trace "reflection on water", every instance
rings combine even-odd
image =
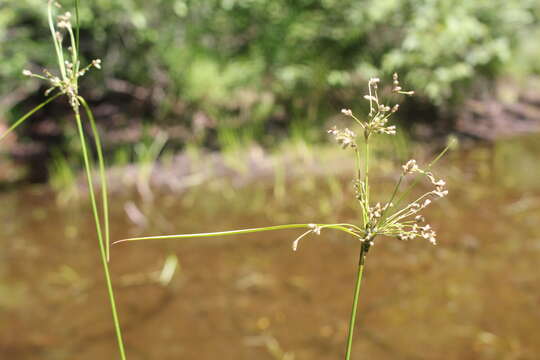
[[[540,283],[537,271],[540,260],[540,200],[539,137],[499,143],[492,149],[478,149],[447,158],[439,167],[448,179],[451,197],[433,207],[429,217],[439,233],[440,244],[436,248],[420,240],[406,243],[391,239],[380,239],[369,255],[359,314],[359,328],[353,351],[365,359],[537,359],[540,352]],[[304,241],[296,254],[289,246],[297,233],[285,231],[219,239],[137,243],[112,247],[112,267],[129,359],[339,359],[343,353],[359,244],[330,231]],[[117,359],[113,332],[91,216],[85,203],[58,206],[52,193],[37,189],[2,194],[0,211],[2,248],[0,260],[0,359]],[[346,177],[306,177],[283,185],[282,180],[254,183],[241,189],[207,184],[182,195],[163,194],[146,204],[121,197],[113,198],[112,238],[146,234],[221,230],[278,223],[334,220],[353,221],[358,215]],[[175,275],[166,286],[156,279],[171,253],[180,260]],[[386,188],[392,185],[382,177],[379,187]]]

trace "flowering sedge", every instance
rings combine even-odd
[[[361,281],[367,253],[377,237],[384,236],[404,240],[422,238],[436,245],[436,234],[430,225],[426,224],[422,211],[436,200],[446,196],[448,192],[445,181],[437,178],[429,171],[432,164],[446,152],[447,148],[430,164],[424,169],[420,168],[415,160],[410,160],[402,166],[399,178],[387,203],[371,203],[369,181],[370,140],[373,136],[384,135],[395,135],[397,130],[395,125],[390,124],[391,117],[399,110],[399,104],[387,104],[380,99],[378,90],[380,79],[374,77],[368,81],[368,93],[363,98],[369,102],[369,113],[365,119],[360,119],[349,109],[341,110],[342,114],[353,119],[363,132],[361,137],[349,128],[340,129],[333,127],[328,131],[342,148],[354,152],[356,169],[354,182],[356,197],[362,211],[361,224],[337,223],[322,224],[318,223],[280,225],[257,228],[204,233],[168,235],[141,237],[120,240],[114,243],[151,240],[195,238],[247,234],[265,231],[292,229],[305,229],[292,243],[293,250],[297,251],[300,240],[311,234],[320,235],[323,230],[336,230],[344,232],[360,242],[360,258],[347,340],[345,359],[349,360],[352,350],[352,343]],[[433,188],[404,206],[400,207],[401,200],[406,196],[417,181],[405,191],[400,190],[403,178],[412,176],[420,176],[428,180]],[[394,73],[392,92],[399,95],[411,96],[415,92],[402,90],[398,76]],[[364,146],[359,146],[362,141]]]

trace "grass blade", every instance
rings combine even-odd
[[[159,236],[139,237],[119,240],[114,242],[113,244],[130,241],[153,240],[178,239],[192,238],[209,237],[236,235],[260,232],[278,230],[288,229],[305,228],[309,228],[311,224],[289,224],[287,225],[281,225],[258,228],[254,228],[237,230],[223,231],[219,232],[199,233],[187,234],[167,235]]]
[[[20,118],[12,125],[4,133],[0,135],[0,141],[2,140],[10,133],[14,130],[33,114],[61,95],[61,93],[57,93],[57,94],[49,98],[40,104],[35,107]]]
[[[100,220],[98,213],[94,189],[92,179],[92,173],[85,136],[80,115],[77,111],[75,114],[82,150],[88,185],[91,202],[96,228],[101,257],[104,271],[107,288],[111,307],[112,314],[120,355],[122,360],[126,359],[122,336],[119,319],[116,308],[116,304],[106,255]]]
[[[356,226],[348,224],[288,224],[284,225],[279,225],[266,227],[254,228],[235,230],[215,232],[170,235],[139,237],[124,239],[113,242],[115,244],[126,242],[148,240],[165,240],[193,238],[211,237],[235,235],[245,234],[269,231],[291,229],[305,228],[314,229],[312,230],[327,228],[339,230],[346,232],[354,236],[358,236],[348,227],[357,228]]]
[[[104,228],[103,230],[105,250],[107,261],[110,261],[110,235],[109,218],[108,195],[108,188],[102,146],[99,134],[92,111],[83,97],[79,96],[78,98],[85,110],[90,123],[97,151],[100,179],[101,185],[102,205]]]
[[[64,59],[62,46],[60,41],[57,37],[56,30],[54,26],[53,16],[52,12],[53,0],[48,0],[48,21],[49,27],[55,48],[56,53],[59,67],[63,81],[67,79],[66,74]]]
[[[76,28],[76,50],[77,58],[80,59],[80,53],[79,49],[80,45],[79,46],[80,32],[79,13],[79,0],[75,0],[75,8]],[[74,64],[74,67],[75,65],[78,72],[79,68],[78,64]]]

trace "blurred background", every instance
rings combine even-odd
[[[101,57],[103,69],[85,75],[80,91],[94,110],[104,145],[112,203],[112,239],[143,235],[215,231],[293,222],[357,222],[359,213],[351,183],[353,165],[348,153],[331,142],[325,131],[333,125],[352,126],[339,110],[348,107],[361,116],[366,113],[367,80],[375,75],[391,86],[391,74],[398,71],[403,88],[417,92],[403,101],[395,119],[399,134],[374,144],[375,192],[382,195],[391,190],[401,165],[411,157],[428,163],[452,136],[460,144],[433,169],[448,182],[450,195],[427,214],[440,236],[437,248],[419,240],[405,243],[381,238],[369,253],[354,349],[356,357],[375,359],[538,359],[540,355],[540,278],[536,269],[540,258],[540,166],[537,159],[540,151],[540,3],[535,0],[300,0],[295,2],[280,0],[98,0],[81,2],[81,54],[87,62]],[[295,254],[289,248],[297,233],[284,232],[222,239],[149,242],[114,246],[111,263],[129,359],[337,359],[343,356],[358,250],[356,243],[330,232],[306,240]],[[80,148],[69,105],[58,99],[0,142],[0,359],[115,359],[115,341],[84,181]],[[42,68],[56,69],[43,0],[0,1],[0,132],[42,101],[47,85],[21,76],[24,68],[40,74]],[[65,0],[62,6],[73,12],[73,2]]]

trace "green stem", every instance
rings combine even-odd
[[[356,316],[361,284],[362,277],[365,264],[366,253],[369,248],[369,242],[364,241],[361,245],[358,269],[355,288],[352,308],[350,320],[349,325],[349,330],[347,340],[347,345],[346,349],[345,360],[349,360],[351,354],[354,330],[356,320]]]
[[[356,172],[357,180],[360,181],[361,179],[361,164],[360,153],[358,149],[359,148],[355,148],[356,162]]]
[[[103,152],[99,134],[93,114],[88,104],[83,97],[79,96],[78,98],[85,110],[90,123],[97,151],[99,171],[101,186],[103,219],[104,223],[104,238],[105,250],[107,261],[110,261],[110,239],[109,220],[108,197],[108,188],[105,167]]]
[[[76,26],[76,49],[77,57],[78,59],[80,55],[79,46],[80,33],[79,16],[79,0],[76,0],[75,2]],[[78,63],[73,65],[76,66],[77,73],[79,71],[79,67]]]
[[[395,186],[392,194],[389,201],[387,203],[387,207],[383,210],[380,218],[375,227],[375,229],[377,229],[383,220],[386,213],[390,207],[390,204],[392,204],[392,202],[397,194],[398,191],[404,176],[403,174],[402,174],[399,179]]]
[[[58,93],[53,96],[49,98],[37,106],[20,118],[11,126],[5,132],[0,135],[0,141],[3,139],[10,133],[14,130],[27,119],[36,112],[61,95],[62,95],[62,93]]]
[[[121,359],[124,360],[126,359],[119,319],[117,312],[113,289],[105,249],[101,228],[100,220],[97,209],[97,205],[94,192],[92,178],[91,167],[85,137],[79,112],[77,110],[75,114],[82,150],[90,196],[92,206],[92,210],[96,227],[101,258],[109,297],[114,325]]]
[[[410,186],[403,192],[396,202],[395,206],[396,210],[401,203],[404,198],[408,196],[408,195],[412,190],[418,183],[422,175],[418,174],[417,174],[414,179],[414,180]],[[427,170],[431,169],[432,166],[449,150],[450,146],[451,145],[447,145],[428,165],[426,169]]]
[[[369,155],[370,150],[369,145],[369,137],[366,138],[365,147],[365,171],[364,175],[365,179],[366,195],[366,202],[369,210],[369,159],[370,153]]]
[[[369,141],[369,135],[370,134],[366,133],[365,138],[365,158],[364,162],[365,167],[364,172],[364,188],[365,202],[364,206],[365,208],[363,212],[364,218],[364,226],[367,231],[367,228],[369,221],[370,202],[369,195],[370,191],[369,186],[369,158],[370,154]]]
[[[358,194],[358,195],[361,200],[365,189],[361,183],[362,176],[361,165],[361,157],[360,152],[358,148],[355,148],[356,162],[355,160],[356,170],[356,177],[357,177],[360,194]],[[363,224],[364,228],[367,225],[368,221],[368,210],[364,205],[364,203],[361,203],[362,209],[362,216]]]
[[[325,228],[343,231],[351,235],[358,237],[357,235],[348,228],[352,228],[359,232],[362,230],[355,225],[347,224],[287,224],[285,225],[279,225],[266,227],[245,229],[225,231],[205,233],[182,234],[142,237],[133,238],[118,240],[113,243],[114,244],[125,242],[148,240],[157,240],[176,239],[195,238],[210,237],[234,235],[246,234],[259,232],[279,230],[304,228],[315,229],[316,226],[321,229]]]
[[[48,5],[48,21],[50,30],[55,48],[56,53],[60,71],[61,72],[62,80],[66,80],[66,74],[62,46],[59,40],[56,36],[56,31],[54,27],[54,24],[52,12],[52,7],[53,1],[49,0]]]

